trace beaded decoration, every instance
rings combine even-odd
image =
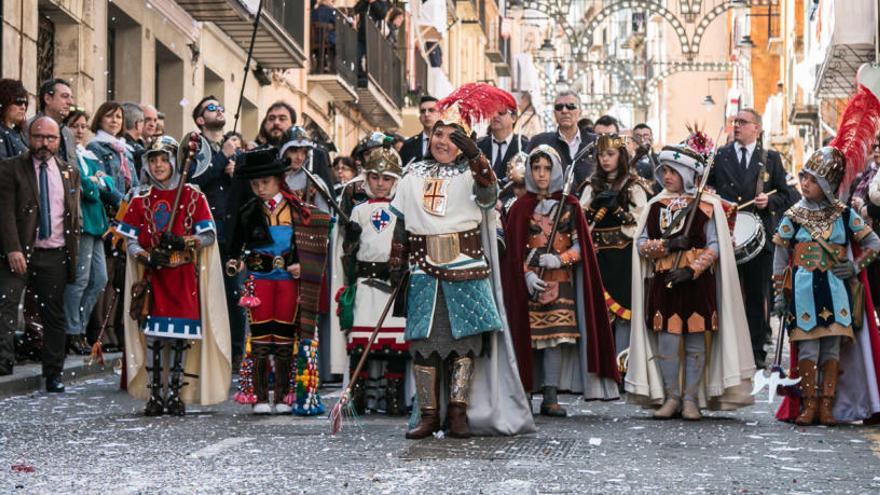
[[[251,405],[256,404],[257,400],[254,388],[254,364],[251,352],[251,341],[249,335],[246,341],[245,355],[240,365],[238,391],[233,395],[233,400],[240,404]]]
[[[296,380],[295,384],[296,396],[295,406],[292,411],[293,415],[306,416],[322,415],[326,410],[318,394],[319,381],[317,363],[318,342],[312,339],[303,338],[298,343],[296,351]]]

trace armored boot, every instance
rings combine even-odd
[[[567,411],[559,405],[558,400],[557,391],[558,391],[557,387],[547,386],[543,386],[543,398],[540,410],[540,415],[555,417],[567,417]]]
[[[692,352],[686,354],[685,359],[686,364],[684,376],[685,380],[684,397],[682,404],[682,417],[684,420],[695,421],[702,419],[698,404],[700,387],[703,377],[705,365],[705,352]]]
[[[822,367],[822,390],[819,408],[819,420],[822,425],[830,426],[834,426],[839,423],[833,414],[833,406],[839,373],[839,360],[827,360]]]
[[[802,426],[812,425],[816,422],[818,405],[817,392],[817,367],[815,361],[801,360],[798,363],[798,374],[801,379],[800,384],[802,399],[802,412],[795,420],[796,424]]]
[[[274,391],[275,413],[280,414],[289,414],[293,407],[286,402],[288,394],[290,390],[290,382],[291,366],[293,361],[292,348],[285,346],[276,347],[276,351],[274,355],[275,373]]]
[[[156,416],[161,416],[164,412],[164,403],[162,391],[162,373],[161,358],[162,346],[160,340],[154,340],[151,346],[152,352],[152,367],[147,370],[151,373],[150,395],[144,411],[145,416],[151,417]]]
[[[422,439],[431,436],[435,432],[440,430],[440,421],[438,411],[438,401],[439,375],[437,367],[431,366],[415,365],[414,369],[415,381],[420,410],[420,422],[412,429],[406,433],[406,439]]]
[[[665,400],[662,406],[653,413],[654,419],[667,419],[671,418],[677,414],[681,405],[681,400],[679,376],[680,372],[680,360],[675,356],[658,355],[659,365],[664,386]]]
[[[405,394],[403,377],[395,375],[386,375],[385,397],[386,407],[386,413],[390,416],[401,416],[406,414]]]
[[[254,391],[256,398],[256,403],[253,409],[253,414],[267,414],[271,413],[272,409],[269,403],[269,372],[270,368],[268,348],[264,345],[256,344],[253,347],[253,354],[254,370],[253,375],[254,387]]]
[[[450,400],[447,410],[447,425],[448,435],[453,438],[469,438],[471,434],[468,424],[467,415],[467,408],[473,373],[474,363],[472,357],[459,357],[452,362],[452,379],[450,385]]]
[[[172,368],[170,369],[169,386],[169,392],[166,404],[166,410],[169,415],[181,416],[185,416],[185,406],[180,396],[180,390],[187,384],[182,382],[183,374],[183,368],[182,364],[184,352],[188,346],[187,342],[180,339],[175,339],[173,346],[173,355]]]

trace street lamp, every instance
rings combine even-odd
[[[711,94],[707,94],[704,98],[702,104],[705,107],[706,111],[710,111],[714,107],[716,103],[713,98]]]
[[[737,44],[738,47],[747,49],[751,49],[755,47],[755,45],[751,38],[749,34],[744,34],[740,39]]]
[[[538,57],[544,60],[548,60],[552,59],[556,51],[551,39],[549,37],[544,40],[542,45],[538,51]]]

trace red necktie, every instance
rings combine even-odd
[[[277,203],[276,202],[274,199],[270,199],[267,203],[270,210],[270,211],[274,211],[275,208]]]

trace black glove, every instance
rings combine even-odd
[[[185,240],[180,236],[175,235],[169,232],[165,232],[160,236],[159,243],[162,249],[170,250],[182,250],[186,248]]]
[[[468,160],[472,160],[480,156],[480,151],[475,141],[466,136],[462,131],[456,130],[450,135],[450,139],[460,150]]]
[[[673,286],[688,281],[693,280],[694,276],[694,271],[689,267],[685,267],[683,268],[677,269],[670,272],[667,276],[667,282]]]
[[[691,242],[689,238],[683,235],[680,235],[667,240],[667,250],[670,252],[683,251],[687,250],[691,248]]]
[[[403,283],[404,277],[406,273],[402,266],[398,268],[392,268],[389,272],[389,281],[392,287],[396,287]]]
[[[354,243],[358,242],[360,237],[362,233],[362,228],[357,222],[351,221],[346,225],[344,239],[348,243]]]
[[[163,249],[154,249],[149,256],[148,265],[152,268],[158,268],[165,267],[170,265],[170,253]]]

